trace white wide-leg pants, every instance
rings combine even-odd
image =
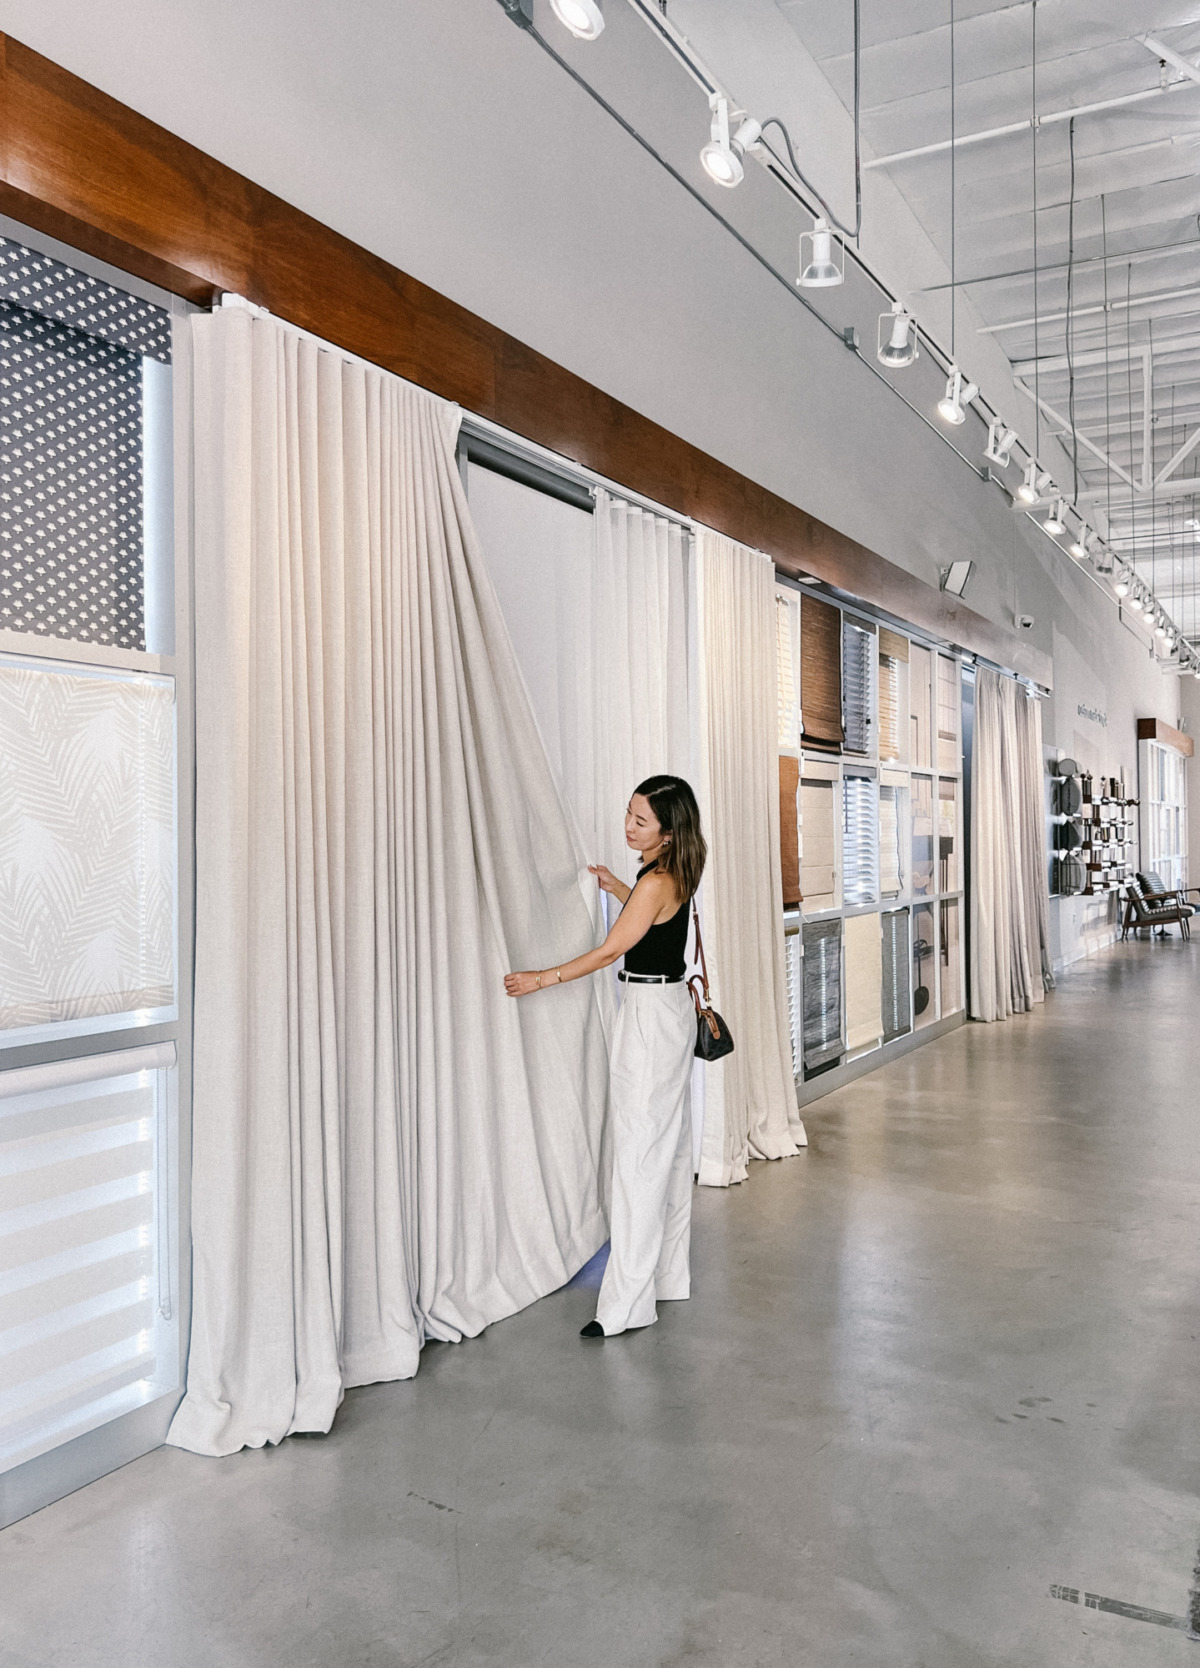
[[[684,1300],[690,1294],[690,1223],[693,1177],[689,1092],[696,1031],[695,1010],[685,983],[671,985],[627,984],[615,1031],[610,1071],[610,1098],[614,1161],[611,1215],[611,1251],[599,1295],[597,1318],[607,1335],[652,1324],[657,1319],[656,1300]]]

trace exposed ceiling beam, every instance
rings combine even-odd
[[[1197,427],[1181,445],[1172,457],[1155,478],[1156,486],[1160,485],[1173,475],[1178,467],[1195,449],[1200,442],[1200,427]]]
[[[1124,311],[1145,305],[1200,296],[1200,285],[1181,289],[1153,292],[1124,300],[1096,303],[1066,311],[1040,315],[979,328],[978,335],[999,334],[1007,331],[1061,322],[1092,315]]]
[[[922,287],[909,292],[913,295],[938,293],[955,287],[961,288],[1034,276],[1045,278],[1066,273],[1073,268],[1076,273],[1086,268],[1107,263],[1115,268],[1167,257],[1175,254],[1200,251],[1200,240],[1190,239],[1123,253],[1088,257],[1074,262],[1035,267],[1031,266],[1007,270],[939,284]]]
[[[1200,480],[1187,477],[1175,477],[1164,482],[1161,487],[1143,489],[1139,483],[1126,477],[1126,489],[1123,495],[1128,503],[1128,488],[1132,486],[1136,500],[1149,499],[1152,491],[1156,498],[1163,501],[1191,496],[1200,496]],[[1117,489],[1102,487],[1086,488],[1080,492],[1076,501],[1081,505],[1088,503],[1104,503]],[[1118,504],[1114,504],[1114,512],[1122,507]]]
[[[1138,38],[1160,61],[1165,61],[1187,78],[1200,84],[1200,69],[1172,49],[1151,36],[1147,35]]]
[[[1077,429],[1073,431],[1068,419],[1051,406],[1023,381],[1018,378],[1016,386],[1025,394],[1053,421],[1063,426],[1068,438],[1073,432],[1081,445],[1090,452],[1122,481],[1136,489],[1138,485],[1133,476],[1120,466],[1089,437]]]
[[[905,161],[946,152],[950,150],[1031,131],[1035,120],[1028,118],[1022,121],[976,132],[867,160],[862,165],[864,171],[892,166]],[[1038,127],[1067,122],[1079,117],[1133,104],[1193,85],[1198,77],[1188,75],[1177,80],[1129,94],[1040,115],[1035,122]]]
[[[1014,376],[1025,378],[1039,373],[1043,375],[1059,370],[1069,371],[1073,363],[1075,371],[1090,366],[1102,366],[1106,363],[1121,364],[1140,359],[1146,348],[1145,343],[1135,343],[1128,347],[1123,344],[1113,344],[1110,351],[1103,348],[1085,351],[1071,356],[1070,362],[1065,355],[1014,361],[1012,367]],[[1156,358],[1175,353],[1200,351],[1200,333],[1155,339],[1154,350]]]

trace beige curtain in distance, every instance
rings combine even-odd
[[[456,414],[401,381],[324,351],[268,318],[233,309],[195,320],[197,861],[193,1202],[194,1308],[187,1391],[170,1432],[173,1443],[212,1455],[329,1427],[345,1387],[414,1373],[423,1339],[469,1336],[565,1282],[607,1237],[599,1179],[608,1064],[594,992],[582,981],[518,1005],[502,989],[507,968],[551,965],[592,945],[596,928],[569,828],[469,523],[455,461]]]
[[[596,491],[592,561],[575,619],[575,686],[568,693],[573,704],[570,725],[580,744],[563,749],[563,786],[592,862],[603,862],[622,878],[632,881],[636,860],[624,840],[624,811],[637,782],[657,773],[691,776],[688,698],[688,588],[686,535],[678,523],[638,508],[600,489]]]
[[[787,1009],[779,829],[778,704],[774,567],[765,557],[704,528],[696,536],[698,702],[701,758],[699,797],[711,854],[702,892],[704,934],[715,1005],[728,1022],[735,1040],[735,1053],[704,1070],[704,1115],[699,1174],[701,1184],[725,1186],[745,1179],[749,1158],[777,1158],[794,1154],[806,1139],[796,1104]]]
[[[982,667],[977,672],[972,775],[971,836],[972,873],[971,910],[970,1011],[973,1018],[990,1022],[1031,1009],[1043,996],[1050,978],[1040,702],[1010,678]]]

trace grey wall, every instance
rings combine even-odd
[[[1105,772],[1135,769],[1134,718],[1151,714],[1178,721],[1178,681],[1155,670],[1142,641],[1120,626],[1114,605],[975,469],[985,438],[977,422],[954,432],[967,462],[946,445],[932,407],[940,377],[927,358],[896,381],[920,416],[841,344],[841,325],[854,321],[870,350],[879,302],[861,282],[821,296],[827,327],[803,305],[794,286],[797,232],[805,225],[756,168],[736,193],[706,184],[695,159],[708,121],[703,99],[619,0],[609,0],[607,31],[595,48],[573,43],[535,0],[546,33],[777,268],[773,276],[488,0],[348,0],[336,7],[305,0],[212,0],[201,9],[177,0],[125,0],[118,9],[69,0],[0,0],[1,27],[730,464],[933,584],[948,561],[968,554],[978,565],[967,601],[1001,625],[1032,614],[1032,639],[1055,656],[1057,688],[1046,712],[1046,742]],[[937,259],[896,195],[870,197],[872,258],[932,281]],[[1097,927],[1080,901],[1056,906],[1056,956],[1069,961],[1096,939]],[[846,157],[812,157],[816,171],[845,173]],[[1081,705],[1105,712],[1107,727],[1082,716]],[[979,350],[990,377],[1003,377],[987,351]],[[690,6],[699,28],[707,8]]]

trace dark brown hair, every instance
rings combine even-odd
[[[669,836],[657,861],[658,871],[671,874],[685,902],[698,890],[707,857],[707,845],[702,833],[698,805],[691,786],[681,778],[664,774],[650,777],[640,783],[634,791],[647,799],[664,834]]]

